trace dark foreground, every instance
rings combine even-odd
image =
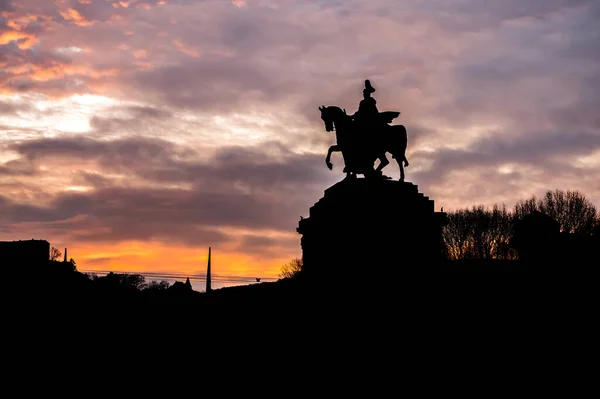
[[[99,304],[139,305],[144,304],[158,305],[162,304],[201,305],[231,304],[241,307],[252,306],[284,306],[288,304],[303,304],[350,300],[362,302],[368,301],[405,302],[417,298],[433,299],[456,294],[462,288],[490,287],[508,281],[519,282],[531,274],[527,265],[517,261],[461,261],[444,263],[439,268],[429,268],[424,271],[379,270],[366,273],[362,278],[358,275],[346,276],[342,275],[326,276],[315,275],[308,277],[301,274],[293,278],[282,279],[277,281],[217,289],[207,293],[194,291],[182,282],[167,288],[156,286],[152,289],[142,289],[135,276],[117,275],[94,279],[89,276],[55,262],[42,266],[30,266],[27,273],[12,273],[12,278],[3,285],[13,304],[54,303],[74,305]]]
[[[149,367],[164,371],[174,366],[215,360],[250,359],[259,367],[265,352],[280,352],[287,360],[279,365],[309,361],[325,366],[349,362],[366,369],[391,358],[406,362],[408,354],[423,363],[418,370],[424,370],[443,348],[456,350],[451,359],[458,361],[464,356],[465,340],[481,348],[500,347],[526,341],[533,325],[538,325],[540,317],[551,314],[553,320],[561,320],[565,310],[571,313],[592,301],[580,295],[593,292],[581,285],[590,279],[579,273],[561,273],[527,270],[522,263],[490,262],[485,273],[476,262],[449,263],[445,269],[420,273],[379,272],[367,274],[364,278],[341,275],[329,281],[309,279],[302,276],[271,282],[224,288],[205,293],[176,288],[168,290],[139,290],[118,280],[92,281],[85,275],[72,270],[40,269],[34,274],[16,276],[4,285],[3,293],[8,293],[3,321],[9,335],[6,350],[21,353],[25,347],[36,357],[50,349],[53,359],[63,359],[67,354],[84,357],[84,364],[108,365],[132,372]]]

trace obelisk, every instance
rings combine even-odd
[[[207,274],[206,281],[206,292],[212,291],[211,290],[211,247],[209,247],[208,258]]]

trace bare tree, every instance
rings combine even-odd
[[[535,211],[539,211],[537,198],[533,195],[530,199],[517,201],[513,210],[513,218],[520,220],[525,216]]]
[[[549,191],[541,198],[532,197],[526,200],[521,200],[517,202],[512,213],[508,211],[505,206],[494,205],[491,209],[480,206],[462,209],[448,213],[448,224],[444,227],[443,236],[447,258],[452,260],[471,259],[516,259],[518,254],[510,245],[510,241],[514,233],[514,222],[520,220],[535,211],[540,212],[552,218],[558,222],[562,232],[600,235],[600,217],[594,205],[578,191]]]
[[[52,261],[56,261],[60,259],[62,255],[62,252],[56,248],[55,247],[51,247],[50,252],[50,260]]]
[[[465,259],[469,257],[471,244],[469,240],[471,232],[471,226],[468,219],[468,210],[463,209],[447,213],[448,223],[444,228],[443,233],[443,238],[445,243],[447,258],[453,260]]]
[[[119,275],[120,283],[121,285],[133,287],[138,290],[144,289],[147,285],[145,281],[145,276],[138,274],[130,274],[124,273]]]
[[[303,263],[302,258],[295,258],[290,261],[282,266],[279,276],[281,278],[289,278],[293,277],[297,275],[302,271]]]
[[[502,208],[494,205],[492,212],[492,222],[491,224],[493,231],[494,240],[492,244],[493,246],[493,259],[513,260],[519,257],[516,251],[510,247],[510,240],[514,233],[513,216],[506,208],[503,203]]]
[[[163,291],[167,290],[169,287],[169,282],[165,280],[158,281],[152,280],[154,281],[150,281],[144,289],[146,290]]]
[[[559,224],[561,232],[574,233],[591,234],[597,222],[598,214],[596,207],[579,191],[568,191],[557,190],[553,191],[547,191],[543,197],[538,199],[534,196],[528,200],[518,202],[515,206],[514,214],[517,219],[521,219],[526,215],[534,211],[539,211],[555,219]]]
[[[472,209],[468,214],[471,221],[472,230],[471,232],[474,254],[477,259],[492,259],[492,252],[494,237],[493,238],[492,212],[481,206],[473,207]]]
[[[448,213],[448,224],[443,231],[443,237],[446,247],[447,258],[452,260],[469,259],[512,259],[516,257],[516,253],[510,249],[509,242],[512,232],[512,217],[504,206],[495,205],[490,209],[480,205],[469,209],[462,209]]]

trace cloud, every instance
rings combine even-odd
[[[470,147],[463,149],[446,148],[431,152],[420,152],[412,155],[430,165],[413,173],[414,181],[430,189],[434,198],[445,198],[443,202],[456,208],[463,204],[482,204],[504,203],[511,207],[517,200],[540,194],[549,189],[578,189],[589,196],[596,204],[600,198],[594,187],[590,187],[589,182],[600,176],[598,164],[582,163],[581,159],[600,156],[600,133],[582,132],[574,134],[555,132],[534,133],[517,138],[502,134],[490,135],[474,142]],[[462,190],[455,190],[459,181]],[[551,181],[554,185],[547,185]]]
[[[271,190],[290,188],[300,184],[313,184],[324,177],[327,170],[316,165],[322,166],[324,156],[317,154],[300,154],[293,152],[277,142],[266,143],[261,147],[246,147],[240,146],[222,147],[206,158],[197,150],[159,139],[137,137],[115,140],[98,140],[77,136],[68,138],[28,140],[10,145],[8,149],[21,155],[23,159],[42,164],[52,165],[53,160],[72,162],[94,162],[105,174],[122,173],[133,178],[158,183],[189,183],[228,190],[236,183],[247,186],[252,190],[264,189]]]
[[[164,123],[165,125],[171,121],[172,115],[170,111],[164,109],[160,109],[150,106],[126,106],[124,107],[115,107],[106,111],[110,116],[99,116],[95,115],[90,118],[90,125],[93,130],[98,133],[127,133],[133,131],[137,131],[138,133],[144,129],[149,130],[158,123]],[[114,116],[117,112],[124,115],[122,117]]]
[[[74,239],[94,241],[147,240],[158,237],[191,245],[202,241],[212,234],[214,238],[228,239],[221,229],[226,228],[288,232],[293,230],[299,216],[318,193],[315,182],[324,176],[323,169],[315,166],[322,156],[295,154],[274,143],[264,149],[235,147],[221,149],[208,159],[196,159],[195,153],[164,140],[140,139],[105,141],[78,138],[29,140],[10,146],[10,150],[36,165],[38,171],[51,168],[55,159],[70,164],[95,163],[100,172],[92,173],[83,171],[76,174],[71,184],[87,187],[83,192],[60,191],[45,202],[43,192],[34,204],[16,203],[14,199],[6,199],[3,211],[4,223],[46,223],[48,228],[56,227],[52,224],[85,216],[66,227]],[[117,173],[123,177],[117,179],[110,178]],[[10,168],[8,163],[0,171]],[[241,246],[247,248],[247,242]]]
[[[434,165],[431,169],[445,174],[455,168],[472,168],[481,165],[500,165],[506,163],[526,164],[543,168],[555,163],[558,157],[566,161],[574,160],[580,155],[588,155],[600,150],[600,134],[582,132],[574,134],[562,134],[558,132],[545,133],[530,135],[517,139],[507,138],[500,134],[486,137],[474,143],[472,147],[464,150],[458,149],[449,149],[441,150],[431,153],[419,153],[414,155],[428,159],[433,159]]]
[[[242,253],[246,253],[267,256],[271,256],[287,252],[289,248],[299,247],[300,243],[300,236],[294,232],[287,235],[281,235],[270,237],[262,235],[243,235],[236,247],[236,250]]]
[[[0,164],[0,177],[5,176],[34,176],[38,174],[38,170],[29,162],[25,160],[19,159],[11,160]]]
[[[263,102],[268,98],[278,95],[269,81],[266,71],[261,71],[257,68],[243,63],[232,63],[231,59],[216,57],[211,60],[206,60],[177,66],[161,68],[146,72],[142,71],[132,78],[135,88],[156,97],[158,102],[182,108],[201,108],[204,112],[212,110],[216,111],[233,112],[245,103]]]
[[[4,101],[0,99],[0,115],[5,114],[12,114],[23,111],[30,111],[31,109],[31,105],[26,103],[20,103],[14,102]]]
[[[12,3],[12,0],[0,0],[0,12],[7,11],[13,11],[14,9],[14,7]]]

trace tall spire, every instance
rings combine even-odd
[[[64,263],[68,262],[67,261],[67,248],[65,248],[64,255]]]
[[[211,290],[211,247],[209,247],[208,258],[207,274],[206,279],[206,292],[212,291]]]

